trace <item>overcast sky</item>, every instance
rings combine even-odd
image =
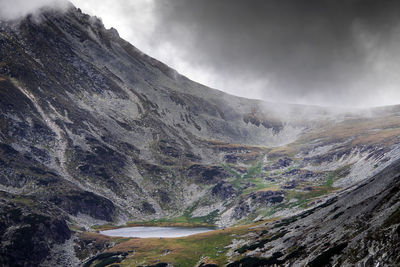
[[[102,18],[106,26],[116,28],[121,36],[146,53],[166,63],[191,79],[221,90],[237,95],[271,101],[323,105],[358,106],[370,106],[394,104],[400,104],[400,1],[375,0],[198,0],[71,0],[74,4],[85,12]],[[9,1],[15,10],[18,2],[26,3],[22,0],[0,0],[0,16],[2,2]],[[33,0],[28,2],[32,5],[51,2],[55,0]]]

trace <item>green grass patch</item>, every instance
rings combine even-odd
[[[21,197],[17,197],[13,199],[14,202],[22,204],[26,206],[32,206],[34,203],[32,199]]]
[[[399,224],[400,222],[400,208],[399,208],[387,218],[384,223],[384,227],[388,227],[395,224]]]
[[[258,161],[257,164],[250,167],[247,172],[242,178],[244,179],[252,177],[256,177],[255,176],[260,174],[262,170],[262,162],[260,161]]]
[[[330,188],[332,187],[335,180],[335,175],[331,173],[332,174],[329,174],[325,183],[324,182],[324,186]]]
[[[274,185],[271,183],[266,183],[260,176],[263,170],[262,169],[263,165],[262,160],[265,155],[264,153],[263,155],[259,157],[257,161],[251,166],[247,170],[246,174],[242,175],[234,170],[228,165],[223,165],[223,167],[233,175],[232,179],[230,179],[230,183],[242,194],[246,194],[263,189]],[[250,188],[244,189],[244,188],[249,182],[255,185]]]
[[[252,178],[250,179],[245,180],[255,185],[242,191],[242,195],[250,194],[251,193],[256,191],[265,190],[277,190],[280,188],[274,183],[270,182],[266,182],[264,179],[260,178]]]
[[[191,211],[189,208],[182,216],[171,218],[167,218],[149,221],[148,223],[152,225],[169,225],[190,226],[215,226],[215,222],[218,216],[218,210],[215,210],[207,215],[199,217],[191,217]]]
[[[188,267],[196,266],[200,259],[207,257],[208,261],[223,267],[228,261],[226,254],[228,250],[227,246],[232,242],[236,235],[241,235],[249,232],[249,226],[241,226],[224,229],[209,232],[180,238],[158,238],[132,239],[126,242],[119,244],[110,250],[110,252],[122,252],[135,251],[119,264],[123,266],[152,265],[161,262],[171,263],[173,266]]]
[[[234,177],[238,179],[240,179],[242,176],[229,165],[227,164],[223,164],[222,167],[227,171]]]

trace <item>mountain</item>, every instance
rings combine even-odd
[[[245,256],[227,266],[259,266],[275,264],[289,266],[347,266],[396,266],[400,264],[399,250],[400,234],[400,209],[399,205],[400,189],[400,161],[397,161],[378,174],[351,189],[343,191],[329,199],[320,205],[293,216],[271,223],[267,223],[256,226],[263,231],[258,237],[248,238],[237,244],[233,253],[235,255]]]
[[[121,260],[134,250],[117,250],[119,241],[101,242],[105,237],[90,238],[95,225],[137,223],[232,226],[258,223],[255,229],[261,229],[258,237],[251,231],[238,235],[223,260],[236,266],[241,260],[254,261],[256,257],[279,264],[298,263],[305,264],[320,260],[342,262],[394,262],[398,233],[398,172],[400,124],[400,106],[343,111],[332,108],[271,103],[232,96],[194,82],[153,58],[146,55],[120,37],[115,29],[105,29],[100,19],[86,15],[72,5],[67,11],[44,10],[40,14],[17,21],[0,21],[0,32],[0,229],[1,237],[0,264],[6,266],[70,266],[85,262],[90,266],[92,257],[114,249]],[[345,253],[357,254],[349,258],[337,257]],[[274,242],[272,250],[267,242]],[[387,251],[383,256],[376,251]],[[359,227],[366,220],[367,226]]]

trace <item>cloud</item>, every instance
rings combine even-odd
[[[399,72],[398,34],[400,3],[395,1],[363,0],[347,0],[342,1],[328,0],[289,1],[283,0],[248,1],[228,0],[206,0],[200,1],[166,0],[156,6],[156,15],[159,20],[156,34],[161,43],[167,42],[177,50],[182,60],[202,67],[203,71],[211,70],[215,75],[214,85],[226,91],[245,96],[249,95],[272,101],[330,105],[354,105],[361,106],[400,103]]]
[[[400,33],[400,2],[392,0],[246,0],[134,0],[71,0],[75,5],[87,13],[101,17],[106,26],[116,28],[121,36],[146,53],[164,62],[190,78],[215,88],[237,95],[271,101],[325,105],[364,106],[393,104],[400,103],[400,47],[398,46]],[[11,1],[0,0],[0,17],[19,17],[36,11],[44,6],[57,6],[61,0]]]
[[[0,19],[5,20],[14,20],[22,18],[30,14],[36,14],[40,9],[45,8],[49,8],[60,9],[67,8],[70,4],[65,0],[28,0],[30,1],[22,0],[0,0]]]
[[[272,101],[327,105],[364,106],[391,104],[400,103],[400,81],[398,77],[400,61],[398,43],[400,2],[390,0],[308,0],[304,1],[290,0],[170,0],[156,1],[152,0],[118,1],[72,0],[85,11],[102,17],[107,26],[117,28],[123,37],[145,52],[168,64],[190,78],[215,88],[238,95]]]
[[[116,28],[121,36],[129,41],[134,45],[148,53],[155,55],[152,51],[154,51],[158,40],[152,35],[155,29],[156,20],[154,12],[154,0],[93,0],[70,0],[74,5],[82,9],[82,11],[94,16],[102,17],[101,18],[106,27],[112,27]]]

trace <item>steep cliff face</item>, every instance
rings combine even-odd
[[[301,127],[286,124],[273,113],[270,117],[257,118],[255,112],[261,113],[258,102],[232,97],[192,82],[161,63],[143,54],[134,47],[120,38],[115,30],[106,30],[100,20],[83,14],[73,7],[65,13],[45,12],[37,17],[29,17],[21,21],[1,23],[1,118],[2,124],[1,141],[36,166],[37,162],[53,171],[72,187],[104,197],[110,200],[127,215],[140,218],[166,215],[189,200],[189,204],[198,197],[198,193],[192,195],[182,188],[190,188],[202,183],[203,179],[213,179],[214,173],[210,173],[211,177],[192,178],[182,174],[191,173],[191,165],[196,162],[204,171],[221,160],[215,152],[213,140],[248,145],[266,145],[283,143],[293,140],[301,131]],[[32,183],[20,181],[18,185],[2,183],[9,190],[28,190]],[[163,192],[169,192],[169,198],[162,200]]]
[[[27,215],[42,216],[39,229],[61,229],[62,236],[42,235],[31,238],[36,242],[48,242],[52,247],[70,238],[70,232],[64,225],[87,226],[109,222],[118,223],[184,216],[188,220],[195,218],[200,221],[224,226],[266,218],[297,213],[316,204],[325,196],[351,186],[380,172],[398,159],[400,130],[399,107],[343,113],[332,109],[268,103],[236,97],[208,88],[183,77],[164,64],[144,54],[120,37],[114,29],[106,30],[99,19],[84,14],[73,6],[65,12],[50,11],[15,22],[0,22],[0,189],[4,195],[4,202],[0,208],[6,223],[1,225],[1,231],[17,236],[11,225],[17,223],[24,227]],[[44,250],[34,259],[26,259],[34,264],[43,262],[50,250]],[[24,209],[21,216],[9,217],[10,209]],[[2,257],[3,263],[14,259]]]

